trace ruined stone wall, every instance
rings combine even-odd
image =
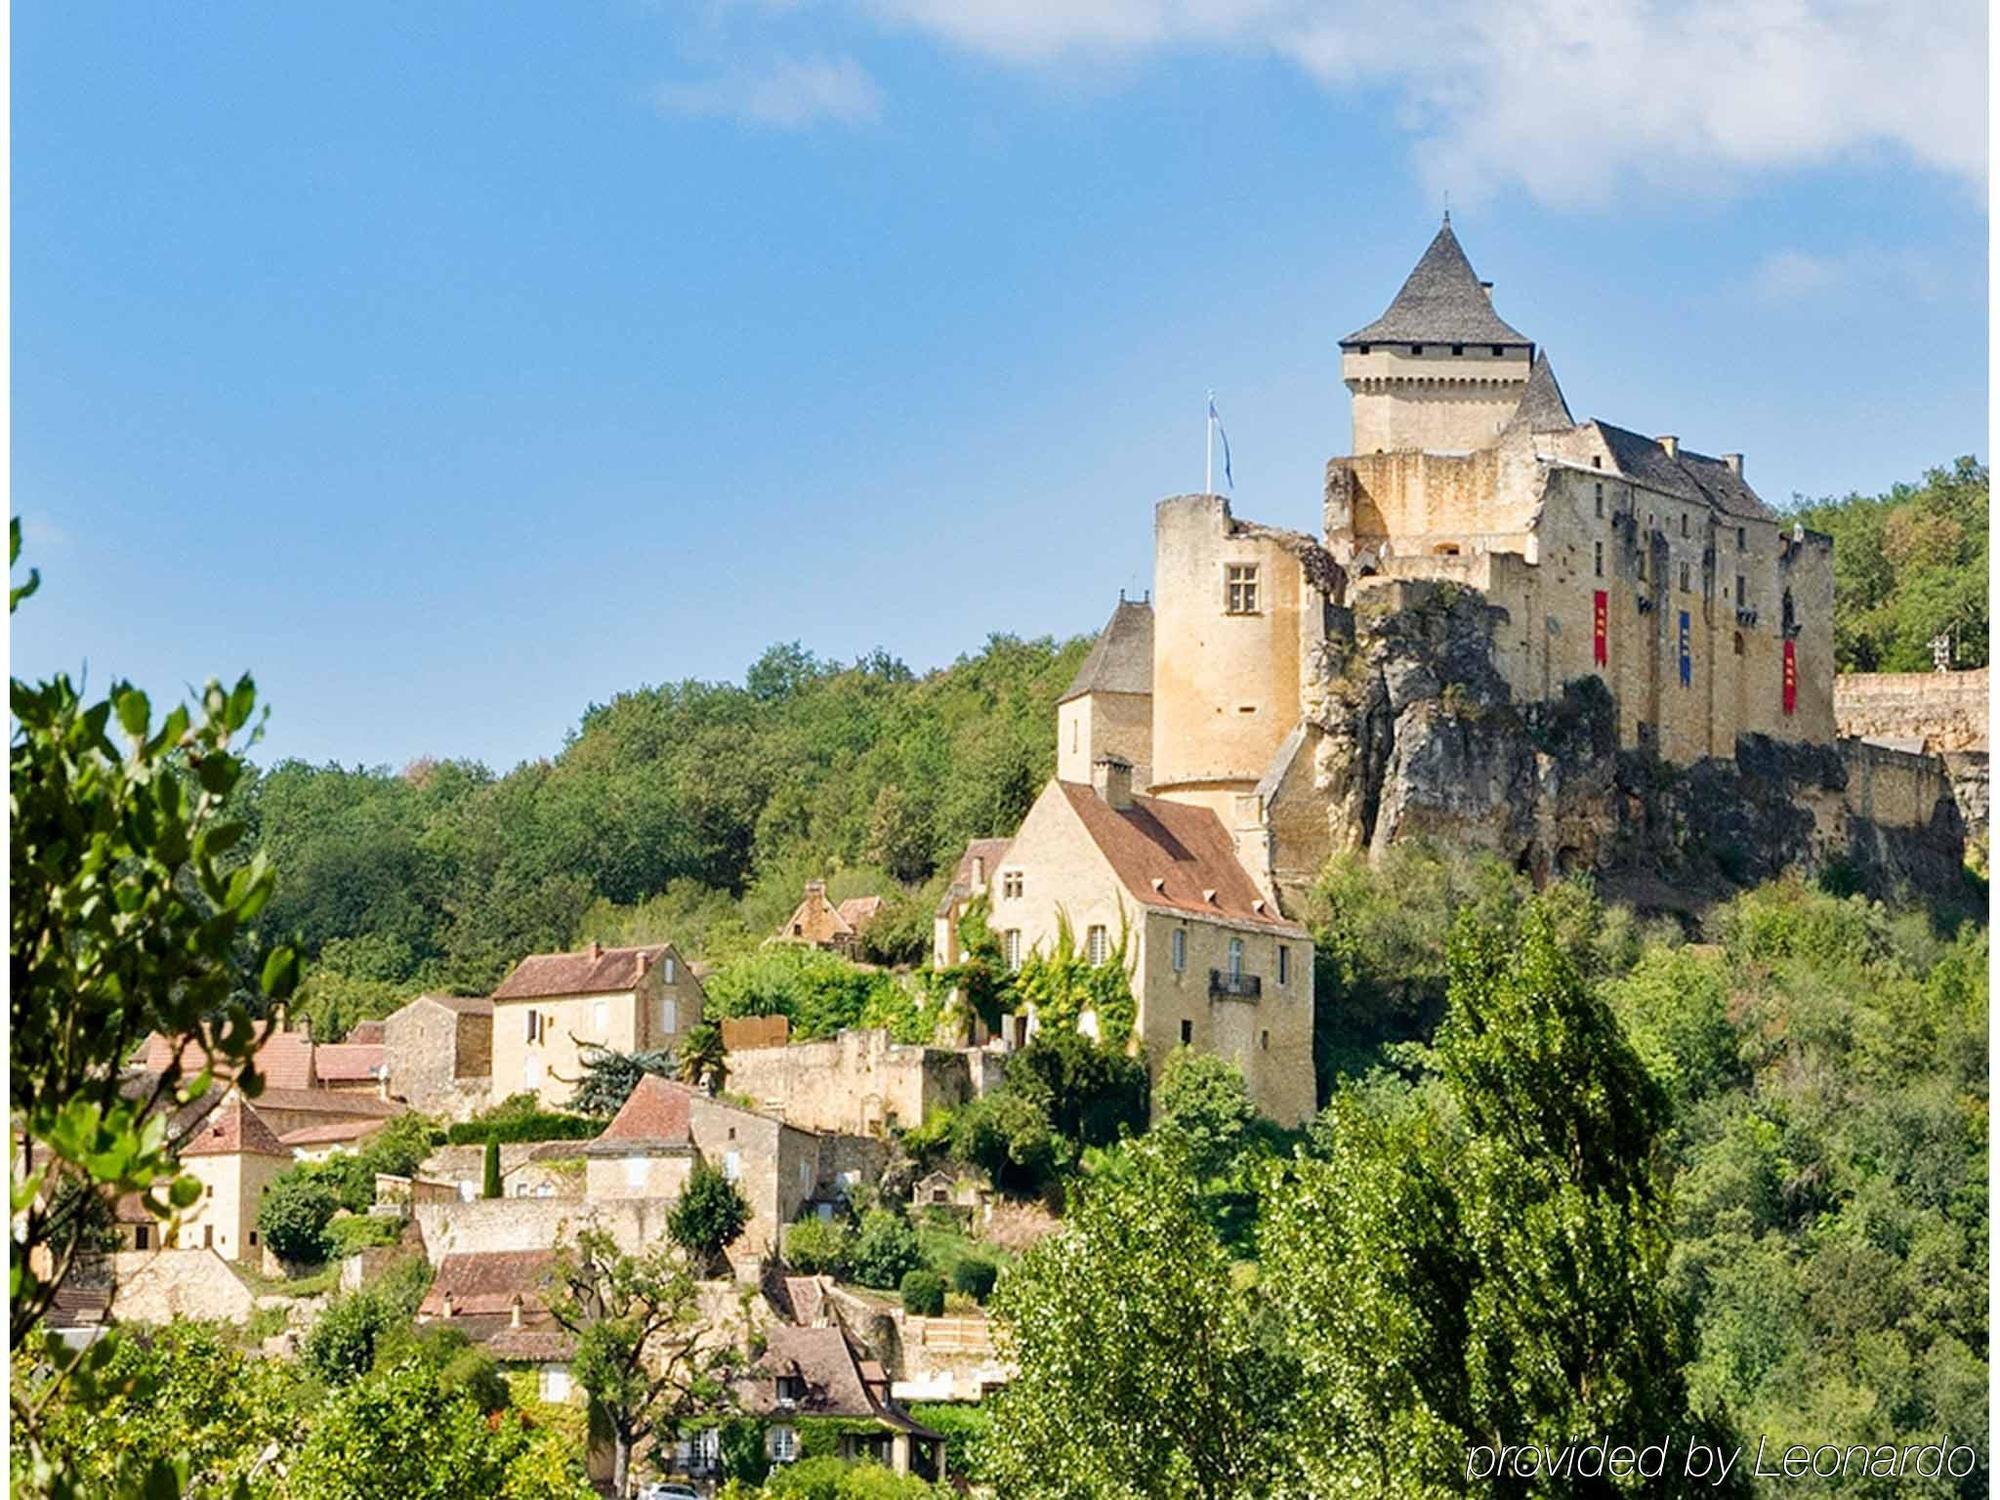
[[[589,1224],[608,1231],[621,1250],[635,1253],[657,1242],[665,1233],[671,1201],[630,1199],[591,1204],[578,1199],[543,1199],[531,1198],[415,1204],[412,1211],[429,1261],[436,1266],[446,1254],[545,1249]]]
[[[852,1029],[828,1040],[734,1052],[730,1058],[730,1089],[756,1100],[760,1107],[808,1130],[877,1135],[891,1125],[912,1129],[940,1109],[954,1108],[971,1098],[970,1073],[963,1054],[954,1050],[893,1043],[885,1029]]]
[[[1934,753],[1988,750],[1988,668],[1963,671],[1885,674],[1842,674],[1834,681],[1834,704],[1839,731],[1843,736],[1913,742]]]

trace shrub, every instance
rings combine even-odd
[[[446,1134],[450,1145],[482,1144],[489,1140],[507,1143],[594,1139],[604,1128],[604,1121],[573,1114],[538,1110],[528,1113],[494,1118],[478,1118],[450,1126]]]
[[[904,1275],[921,1264],[921,1250],[914,1230],[902,1217],[888,1210],[877,1208],[864,1216],[855,1241],[852,1264],[854,1278],[865,1286],[886,1289],[898,1286]]]
[[[331,1248],[326,1236],[326,1228],[341,1205],[333,1189],[326,1183],[295,1169],[284,1173],[269,1185],[258,1211],[258,1227],[266,1244],[279,1259],[296,1264],[317,1264],[327,1259]]]
[[[367,1373],[373,1366],[378,1343],[401,1321],[401,1314],[387,1300],[368,1290],[335,1297],[314,1323],[301,1350],[305,1365],[330,1385],[341,1386]]]
[[[933,1317],[941,1315],[944,1309],[945,1291],[944,1278],[934,1271],[919,1267],[904,1274],[900,1282],[900,1292],[905,1311],[913,1315]]]
[[[998,1266],[992,1261],[983,1258],[969,1256],[958,1261],[951,1271],[951,1283],[954,1289],[982,1303],[990,1296],[998,1277]]]
[[[718,1169],[704,1162],[693,1171],[681,1196],[667,1218],[668,1234],[700,1263],[712,1264],[725,1247],[739,1237],[750,1217],[750,1207],[739,1189]]]
[[[782,1252],[785,1263],[794,1270],[806,1275],[821,1274],[844,1277],[849,1273],[852,1253],[852,1238],[846,1225],[837,1221],[808,1218],[784,1227]]]
[[[328,1225],[324,1234],[332,1258],[344,1258],[365,1249],[392,1245],[401,1237],[401,1221],[364,1215],[347,1214],[334,1218]]]

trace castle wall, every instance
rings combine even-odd
[[[1303,644],[1311,635],[1308,586],[1298,560],[1271,534],[1233,522],[1228,502],[1219,496],[1183,496],[1161,502],[1156,511],[1153,787],[1162,795],[1188,801],[1181,794],[1247,792],[1255,786],[1298,717]],[[1231,613],[1228,589],[1230,567],[1255,569],[1255,610]],[[1225,796],[1210,803],[1230,827],[1234,811]]]
[[[731,1053],[729,1089],[754,1099],[761,1108],[807,1130],[876,1136],[888,1127],[914,1128],[939,1110],[957,1107],[972,1098],[971,1076],[964,1053],[955,1050],[893,1043],[885,1029],[852,1029],[827,1040]]]
[[[1920,742],[1923,748],[1934,752],[1986,751],[1988,744],[1988,668],[1963,671],[1886,674],[1842,674],[1834,679],[1834,711],[1841,736]]]

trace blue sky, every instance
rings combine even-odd
[[[1766,499],[1877,489],[1986,444],[1986,35],[1980,6],[1442,0],[1414,11],[1335,0],[803,0],[683,5],[582,0],[570,5],[25,7],[14,14],[13,498],[45,588],[14,620],[14,671],[128,675],[159,694],[250,668],[274,715],[261,756],[397,764],[422,754],[476,756],[500,768],[556,750],[586,704],[648,681],[738,676],[768,643],[795,638],[838,658],[883,646],[921,670],[978,647],[990,632],[1079,634],[1148,582],[1152,502],[1201,485],[1203,388],[1215,387],[1234,449],[1239,514],[1310,528],[1324,462],[1349,436],[1334,341],[1380,312],[1432,234],[1443,201],[1504,317],[1548,348],[1574,409],[1715,452],[1739,449]]]

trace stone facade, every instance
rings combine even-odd
[[[965,1052],[956,1049],[895,1044],[885,1030],[854,1030],[820,1041],[731,1051],[728,1089],[755,1100],[761,1109],[808,1130],[877,1137],[890,1127],[913,1128],[939,1109],[955,1108],[973,1097],[972,1075]]]
[[[1938,753],[1989,751],[1989,695],[1988,668],[1961,671],[1885,674],[1843,674],[1834,680],[1834,702],[1839,734],[1888,742],[1898,747]]]
[[[671,1049],[702,1019],[704,996],[699,983],[671,944],[641,949],[593,949],[574,954],[537,956],[523,961],[493,994],[493,1064],[490,1099],[495,1104],[518,1092],[534,1093],[546,1109],[565,1107],[582,1075],[581,1056],[592,1045],[626,1053]]]
[[[113,1290],[110,1311],[113,1321],[160,1325],[178,1319],[243,1323],[249,1320],[257,1305],[253,1293],[214,1250],[203,1247],[117,1253],[105,1259]]]
[[[491,1102],[493,1011],[491,1000],[473,997],[421,995],[385,1019],[382,1025],[391,1096],[422,1112],[452,1120],[465,1119]]]

